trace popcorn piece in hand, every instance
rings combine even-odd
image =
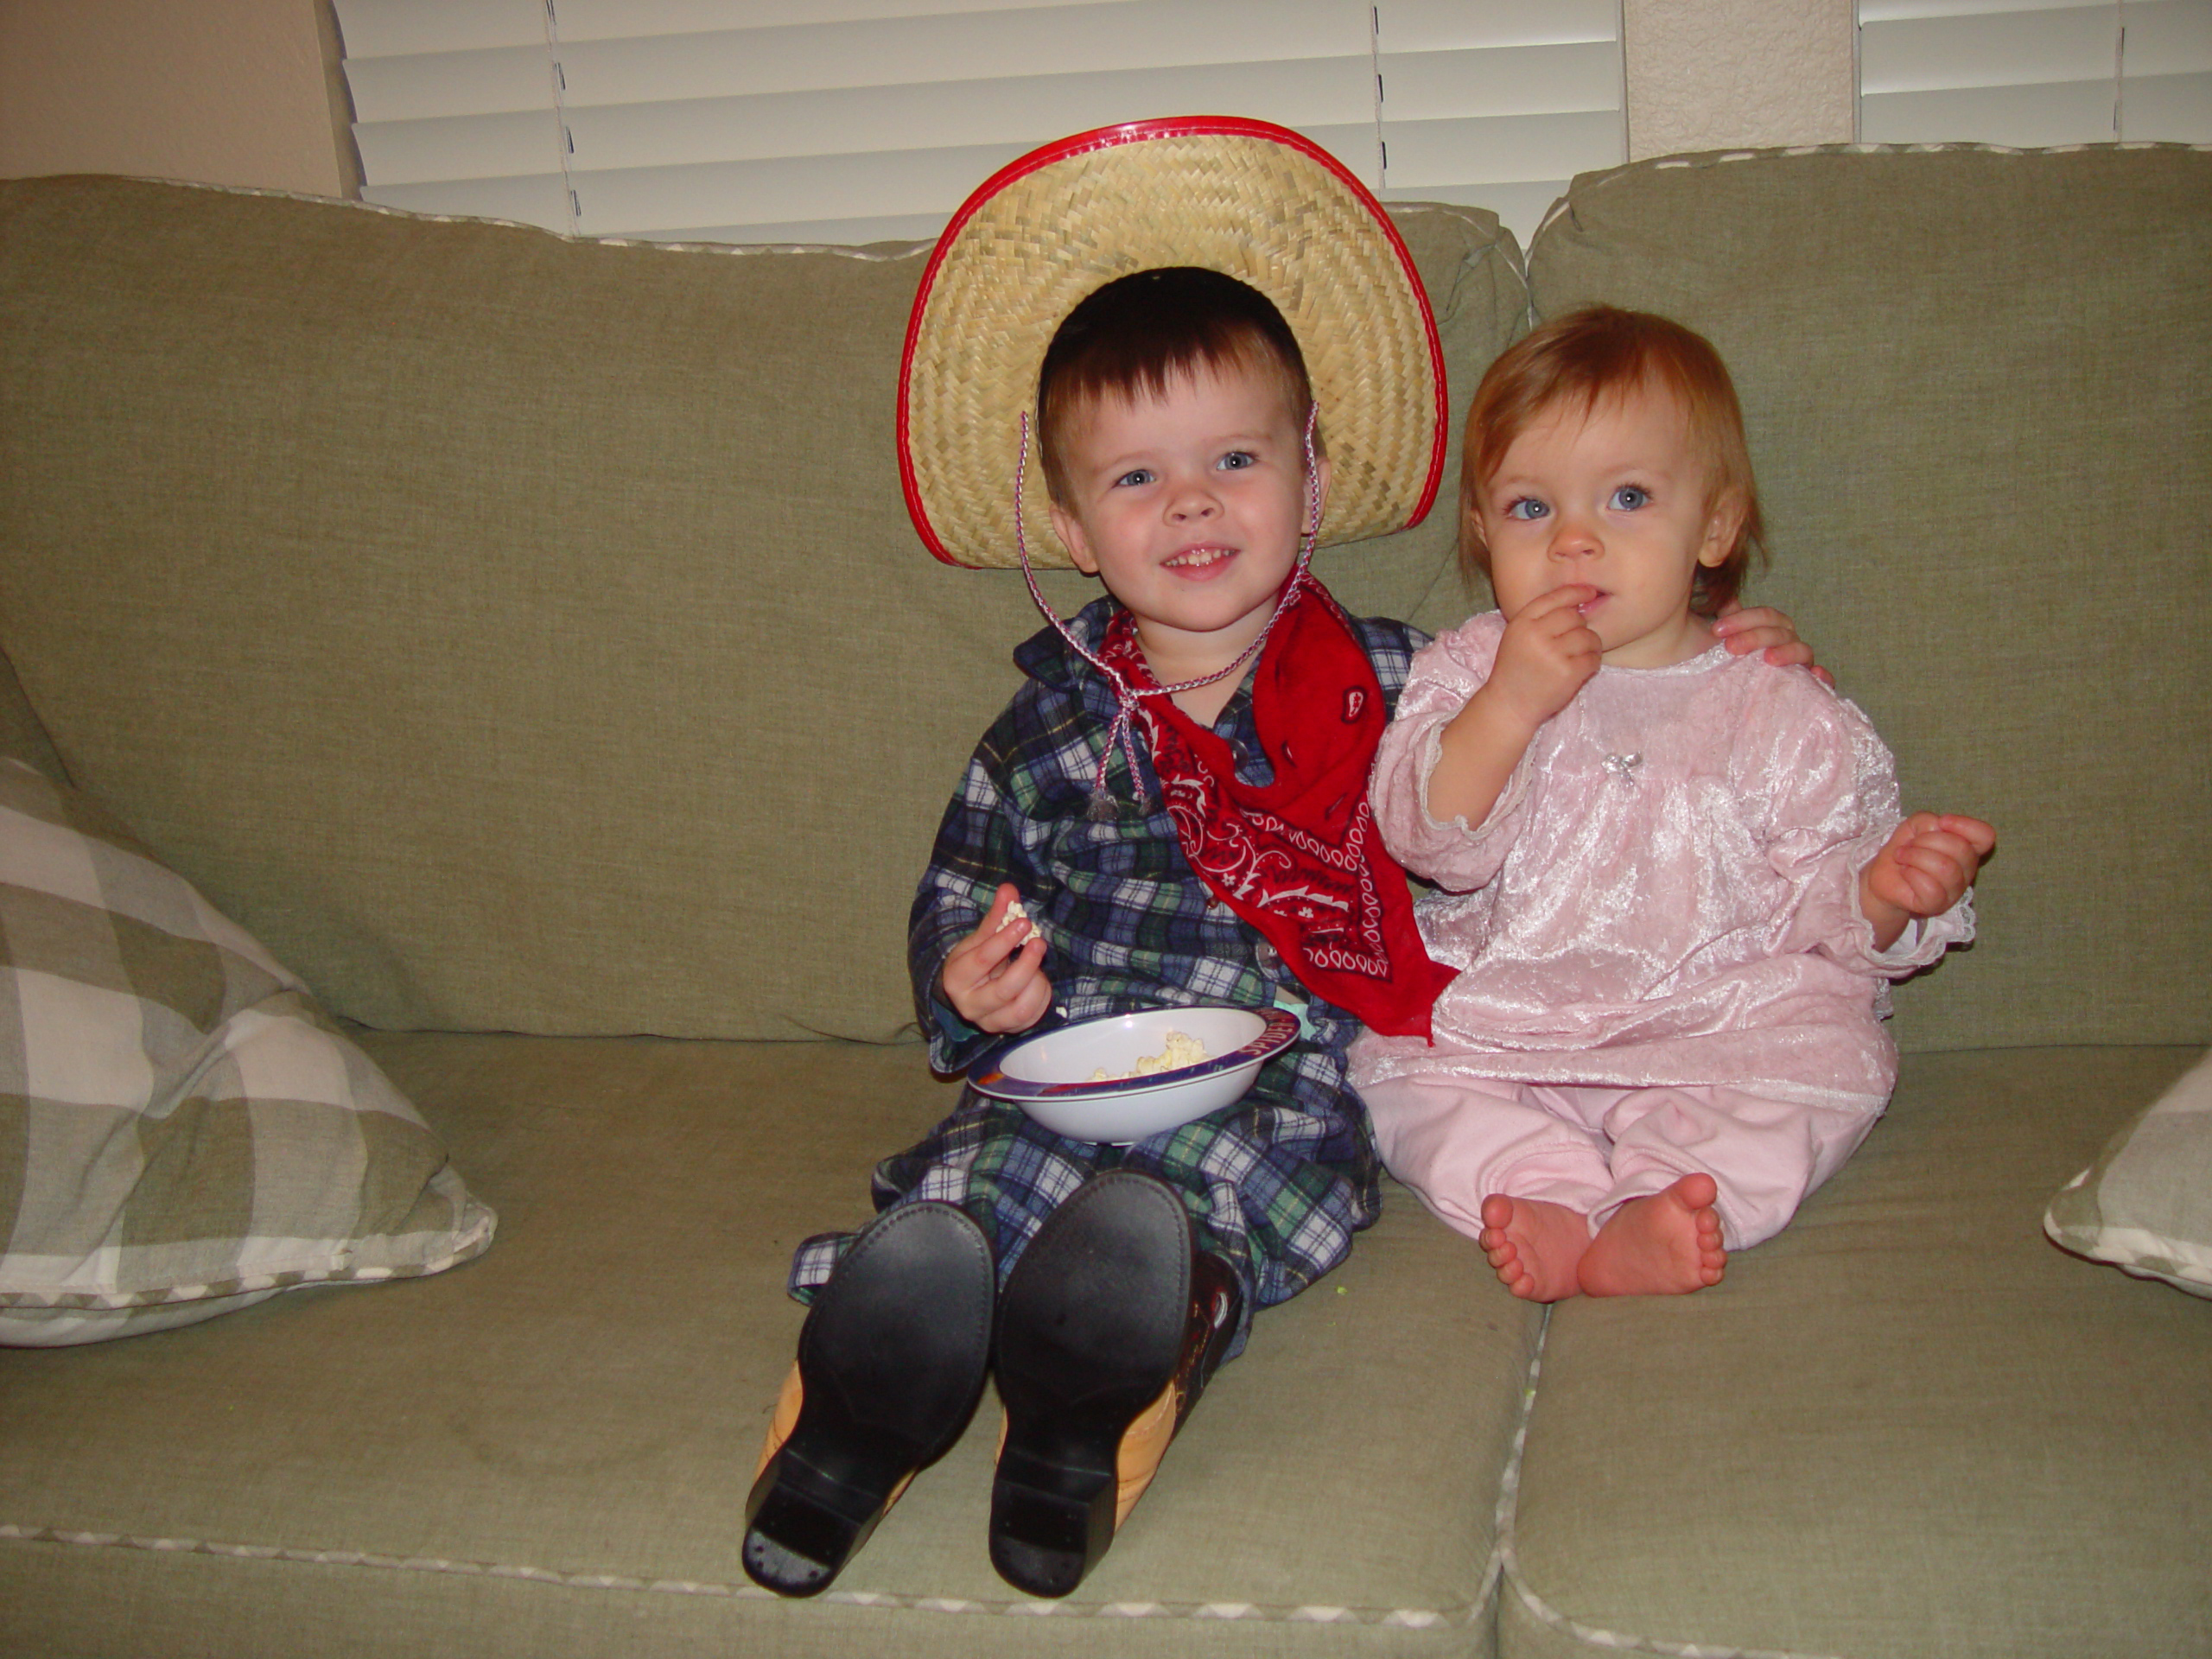
[[[1003,932],[1007,927],[1020,924],[1027,926],[1028,931],[1020,943],[1025,946],[1030,939],[1041,937],[1041,931],[1031,919],[1021,901],[1018,899],[1010,902],[996,932]]]
[[[1090,1082],[1120,1081],[1163,1072],[1199,1064],[1211,1057],[1201,1040],[1173,1028],[1166,1033],[1163,1051],[1160,1054],[1140,1057],[1130,1071],[1115,1074],[1100,1068],[1094,1071]]]

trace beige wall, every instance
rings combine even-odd
[[[334,194],[353,192],[352,143],[334,117],[327,42],[332,37],[323,0],[0,0],[0,177],[96,171]]]
[[[1688,150],[1849,142],[1855,138],[1855,7],[1852,0],[1624,0],[1630,159]]]
[[[95,170],[329,194],[356,194],[357,168],[345,130],[343,83],[335,79],[327,0],[0,0],[0,177]],[[1690,149],[1850,141],[1854,105],[1853,0],[1624,0],[1630,157]]]

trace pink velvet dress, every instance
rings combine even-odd
[[[1839,1163],[1884,1106],[1896,1080],[1895,1047],[1882,1027],[1888,984],[1973,936],[1969,904],[1910,929],[1891,950],[1878,953],[1857,903],[1858,876],[1901,819],[1892,760],[1863,715],[1808,674],[1714,648],[1688,662],[1656,670],[1602,669],[1538,734],[1485,822],[1435,821],[1425,808],[1441,730],[1489,676],[1504,623],[1492,612],[1439,639],[1420,653],[1378,755],[1370,792],[1385,842],[1407,868],[1445,890],[1421,901],[1421,930],[1433,957],[1459,972],[1434,1007],[1433,1042],[1366,1034],[1353,1047],[1351,1079],[1368,1102],[1389,1163],[1395,1103],[1422,1097],[1427,1122],[1411,1140],[1428,1146],[1459,1116],[1480,1141],[1503,1083],[1541,1106],[1560,1090],[1596,1091],[1562,1134],[1605,1153],[1637,1112],[1618,1106],[1652,1090],[1709,1102],[1747,1096],[1840,1129],[1842,1149],[1808,1144],[1800,1194]],[[1713,1165],[1733,1243],[1769,1233],[1787,1219],[1727,1202],[1728,1159],[1707,1159],[1691,1144],[1630,1184],[1654,1192],[1679,1173]],[[1453,1181],[1513,1192],[1512,1168],[1446,1157]],[[1484,1194],[1423,1192],[1422,1197],[1456,1226]],[[1633,1192],[1596,1199],[1593,1225]],[[1458,1084],[1465,1103],[1457,1114],[1438,1109]],[[1525,1135],[1499,1157],[1533,1158]],[[1711,1140],[1710,1121],[1675,1138]],[[1795,1138],[1835,1141],[1818,1128]]]

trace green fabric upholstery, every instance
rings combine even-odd
[[[797,1241],[865,1217],[868,1169],[946,1106],[915,1046],[668,1039],[887,1036],[908,1020],[902,941],[912,881],[959,764],[1014,681],[1008,651],[1035,624],[1018,576],[938,568],[906,527],[892,466],[892,384],[918,252],[664,252],[289,200],[104,179],[0,182],[0,747],[93,791],[346,1015],[392,1029],[356,1035],[500,1216],[500,1244],[464,1270],[403,1285],[295,1292],[217,1322],[70,1352],[0,1351],[0,1650],[102,1659],[445,1651],[586,1659],[690,1655],[1566,1655],[1617,1650],[1947,1659],[2212,1651],[2212,1304],[2068,1256],[2041,1236],[2044,1205],[2210,1043],[2207,623],[2212,151],[1694,156],[1584,178],[1532,254],[1539,314],[1594,296],[1669,311],[1711,334],[1739,373],[1777,559],[1751,596],[1784,604],[1898,750],[1910,801],[1983,812],[2004,836],[1979,893],[1982,940],[1900,996],[1905,1078],[1891,1117],[1789,1230],[1696,1297],[1531,1310],[1399,1189],[1344,1270],[1257,1323],[1093,1580],[1051,1617],[1014,1610],[982,1547],[993,1409],[904,1498],[829,1600],[780,1604],[744,1582],[735,1550],[760,1433],[803,1315],[781,1287]],[[1529,305],[1511,241],[1471,209],[1395,208],[1440,307],[1457,412]],[[1419,530],[1319,560],[1346,605],[1437,627],[1464,616],[1448,496]]]
[[[302,1292],[206,1326],[70,1353],[0,1354],[10,1465],[0,1504],[0,1605],[20,1651],[300,1656],[347,1650],[346,1629],[380,1630],[384,1650],[443,1646],[434,1632],[466,1627],[468,1651],[488,1656],[1096,1651],[1191,1655],[1487,1654],[1489,1569],[1497,1490],[1541,1316],[1497,1287],[1478,1255],[1398,1192],[1345,1268],[1259,1322],[1248,1352],[1219,1375],[1108,1559],[1052,1619],[1014,1615],[984,1547],[998,1409],[989,1398],[947,1459],[922,1475],[825,1601],[793,1608],[749,1586],[735,1554],[760,1438],[804,1313],[781,1289],[789,1248],[811,1230],[861,1221],[870,1163],[946,1109],[914,1048],[365,1033],[361,1044],[419,1106],[501,1216],[499,1243],[465,1271],[397,1287]],[[115,1624],[118,1573],[173,1611],[141,1650]],[[77,1534],[194,1540],[198,1552],[65,1541]],[[340,1564],[253,1563],[238,1551],[341,1551]],[[248,1574],[254,1590],[200,1591],[215,1568]],[[975,1604],[965,1615],[922,1605],[944,1597]],[[559,1585],[499,1576],[526,1567]]]
[[[1039,622],[1018,574],[940,567],[908,524],[895,470],[893,387],[906,315],[927,250],[683,251],[582,244],[511,226],[440,223],[343,206],[96,178],[0,182],[0,332],[37,331],[40,352],[0,355],[0,524],[10,587],[39,602],[0,604],[0,640],[74,780],[113,804],[154,848],[306,977],[339,1013],[381,1027],[738,1037],[889,1036],[912,1019],[903,947],[912,887],[966,754],[1016,683],[1009,652]],[[1476,209],[1417,207],[1399,219],[1440,308],[1452,383],[1469,387],[1526,308],[1512,239]],[[1415,532],[1328,555],[1322,569],[1354,607],[1407,613],[1457,601],[1449,507]],[[1051,584],[1066,610],[1092,590],[1072,575]]]
[[[1905,1048],[2207,1039],[2212,919],[2202,868],[2212,779],[2202,761],[2212,702],[2202,651],[2212,614],[2212,401],[2202,394],[2212,325],[2212,152],[2168,147],[2140,151],[1749,154],[1675,159],[1584,176],[1531,245],[1536,309],[1548,318],[1596,298],[1673,315],[1710,336],[1729,364],[1741,394],[1775,560],[1748,597],[1784,607],[1897,753],[1906,805],[1972,812],[1998,825],[2000,846],[1977,895],[1980,941],[1899,996],[1897,1034]]]
[[[1732,1258],[1720,1291],[1678,1299],[1565,1303],[1552,1314],[1521,1475],[1512,1580],[1501,1601],[1505,1659],[1560,1659],[1607,1649],[1600,1631],[1642,1643],[1868,1659],[2197,1655],[2212,1649],[2212,1580],[2202,1569],[2212,1501],[2212,1309],[2166,1287],[2091,1271],[2042,1237],[2041,1212],[2051,1192],[2196,1058],[2190,1049],[2095,1048],[1910,1057],[1888,1119],[1777,1240]]]

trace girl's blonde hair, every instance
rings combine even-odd
[[[1687,415],[1692,442],[1700,450],[1712,474],[1707,510],[1732,497],[1741,506],[1741,519],[1727,556],[1718,566],[1699,566],[1693,582],[1692,608],[1710,617],[1737,597],[1753,558],[1765,562],[1764,528],[1737,395],[1726,366],[1708,340],[1682,325],[1654,315],[1600,305],[1578,310],[1533,331],[1495,360],[1476,391],[1464,438],[1460,501],[1460,562],[1466,576],[1489,575],[1489,550],[1483,539],[1477,508],[1483,483],[1496,473],[1513,443],[1536,421],[1555,409],[1582,415],[1648,385],[1673,395]]]

